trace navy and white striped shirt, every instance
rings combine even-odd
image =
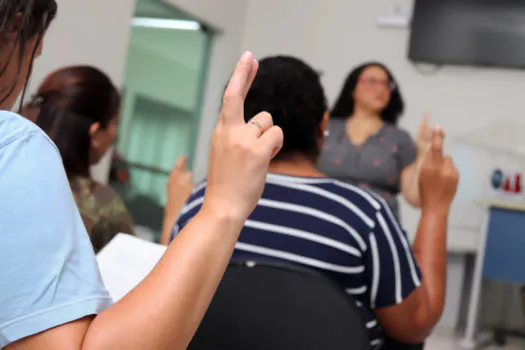
[[[307,178],[268,174],[263,195],[256,208],[245,223],[233,255],[233,260],[250,261],[272,261],[294,263],[319,271],[336,281],[352,296],[364,314],[370,334],[372,347],[376,349],[382,345],[383,333],[372,310],[399,304],[421,284],[421,275],[407,238],[386,203],[380,198],[360,188],[328,178]],[[178,233],[198,211],[202,205],[206,184],[202,182],[193,192],[187,204],[183,209],[174,228],[174,234]]]

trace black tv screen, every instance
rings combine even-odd
[[[439,64],[487,66],[519,68],[525,68],[525,0],[416,0],[414,10],[409,49],[409,57],[412,61]]]

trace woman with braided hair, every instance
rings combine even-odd
[[[7,350],[76,349],[156,349],[185,349],[199,324],[226,268],[244,222],[256,205],[262,193],[270,160],[280,150],[283,140],[282,131],[273,125],[272,117],[267,113],[256,115],[253,122],[245,123],[243,109],[244,99],[259,67],[251,53],[245,53],[239,62],[225,93],[224,104],[211,144],[207,194],[201,211],[177,236],[152,272],[125,297],[113,305],[102,282],[91,243],[75,203],[58,149],[48,136],[36,124],[15,113],[9,112],[17,99],[25,90],[33,62],[42,50],[42,39],[57,10],[56,0],[0,0],[0,282],[0,348]]]

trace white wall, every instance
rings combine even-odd
[[[385,4],[392,1],[333,0],[328,2],[316,0],[247,0],[246,20],[241,47],[251,48],[258,57],[274,54],[291,54],[302,58],[323,72],[323,81],[329,100],[333,102],[348,72],[359,63],[369,60],[378,60],[387,64],[393,71],[398,80],[407,103],[406,112],[401,122],[414,136],[423,111],[430,111],[434,121],[441,123],[451,135],[458,135],[476,128],[490,121],[504,119],[525,123],[525,119],[521,115],[525,109],[525,73],[514,70],[480,69],[470,68],[444,68],[435,75],[428,76],[420,74],[407,58],[409,31],[405,29],[389,29],[376,27],[376,18],[384,12]],[[418,213],[403,207],[403,220],[410,232],[416,229]]]
[[[202,116],[193,170],[196,179],[202,179],[205,175],[207,169],[210,137],[217,120],[224,88],[243,48],[239,47],[244,26],[245,0],[224,0],[214,2],[207,0],[164,0],[207,24],[220,31],[213,40],[211,53],[212,57],[207,78]]]
[[[130,30],[130,21],[134,8],[135,0],[120,0],[116,1],[98,0],[57,0],[58,6],[58,15],[47,34],[43,54],[36,62],[32,78],[31,86],[35,87],[40,83],[44,76],[56,69],[66,65],[81,64],[89,64],[99,67],[109,75],[118,86],[122,85]]]

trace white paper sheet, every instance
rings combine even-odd
[[[97,255],[97,259],[102,278],[106,287],[114,301],[118,301],[142,281],[158,262],[166,250],[165,246],[146,241],[126,234],[119,234]]]

